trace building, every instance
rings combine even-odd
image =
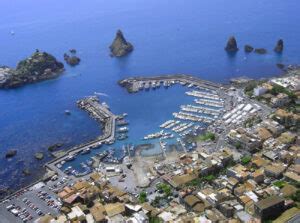
[[[288,95],[284,93],[280,93],[275,97],[271,98],[271,102],[270,100],[272,107],[278,108],[276,107],[281,107],[287,105],[290,101],[290,99]]]
[[[264,94],[268,91],[268,89],[262,86],[257,86],[257,87],[253,89],[253,92],[254,96],[260,96]]]
[[[267,198],[266,198],[255,203],[254,206],[255,214],[260,217],[262,221],[275,218],[279,216],[284,210],[284,199],[278,196],[271,196]]]

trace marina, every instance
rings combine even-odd
[[[200,131],[204,131],[208,125],[212,124],[224,111],[223,105],[225,101],[219,96],[223,86],[201,80],[197,78],[186,75],[167,75],[167,76],[148,78],[132,78],[120,81],[127,88],[139,89],[152,90],[157,89],[164,85],[164,89],[177,84],[182,87],[193,89],[184,93],[188,97],[196,97],[193,103],[179,106],[180,111],[169,114],[174,118],[165,121],[156,127],[161,130],[143,136],[140,142],[150,140],[154,147],[161,147],[163,155],[167,153],[168,145],[174,145],[178,144],[179,147],[185,146],[190,149],[195,145],[189,145],[184,142],[184,138],[190,134],[196,134]],[[125,157],[134,155],[134,145],[129,142],[129,121],[126,120],[127,112],[120,115],[114,115],[110,110],[109,104],[102,102],[101,104],[97,96],[91,96],[78,101],[77,103],[78,107],[84,110],[103,127],[104,134],[92,142],[73,148],[64,157],[59,157],[46,165],[50,169],[63,173],[77,177],[90,173],[93,168],[97,168],[101,163],[112,164],[118,164],[124,162]],[[91,149],[99,148],[103,146],[100,152],[95,152]],[[127,86],[129,82],[131,86]]]

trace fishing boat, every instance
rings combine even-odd
[[[74,155],[70,155],[66,157],[65,161],[71,161],[75,159],[75,156]]]
[[[83,155],[90,153],[91,149],[90,151],[90,148],[85,148],[87,149],[82,150],[80,154]]]

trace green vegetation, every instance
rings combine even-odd
[[[272,90],[270,92],[271,94],[276,96],[277,95],[280,93],[284,93],[288,95],[290,99],[294,100],[296,97],[296,95],[292,92],[285,88],[279,85],[274,84]]]
[[[259,84],[255,81],[251,81],[245,86],[244,91],[244,93],[250,97],[253,96],[253,92],[254,88],[256,88],[258,85]]]
[[[256,124],[260,123],[262,121],[261,117],[254,116],[249,118],[244,122],[244,127],[252,127]]]
[[[246,165],[251,161],[251,157],[249,156],[245,156],[241,158],[241,161],[242,165]]]
[[[216,179],[217,178],[213,175],[209,175],[202,178],[205,179],[203,180],[210,182]]]
[[[146,192],[142,191],[141,193],[140,191],[139,197],[140,198],[138,198],[140,203],[145,203],[147,200],[147,196]]]
[[[150,216],[149,221],[149,223],[163,223],[162,219],[161,219],[158,217],[157,216],[155,217]]]
[[[207,141],[211,140],[209,141],[214,141],[216,137],[215,138],[215,134],[210,132],[206,132],[205,134],[197,136],[196,139],[196,141]]]
[[[279,188],[283,188],[286,184],[286,182],[284,181],[279,180],[279,181],[274,182],[273,185]]]
[[[163,191],[164,195],[167,197],[171,195],[172,193],[171,186],[168,185],[163,183],[161,183],[157,185],[157,189],[160,191]]]
[[[216,179],[216,176],[211,174],[209,175],[197,178],[193,180],[186,184],[186,186],[196,187],[200,189],[201,189],[205,182],[209,182],[209,183]]]
[[[242,146],[240,142],[237,142],[233,145],[237,148],[235,149],[241,149]]]
[[[292,197],[289,197],[296,202],[300,202],[300,190],[296,190],[298,191],[294,194],[290,196]]]

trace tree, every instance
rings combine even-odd
[[[140,192],[139,197],[139,202],[142,203],[146,202],[147,200],[147,195],[145,191],[141,191],[143,192]]]

